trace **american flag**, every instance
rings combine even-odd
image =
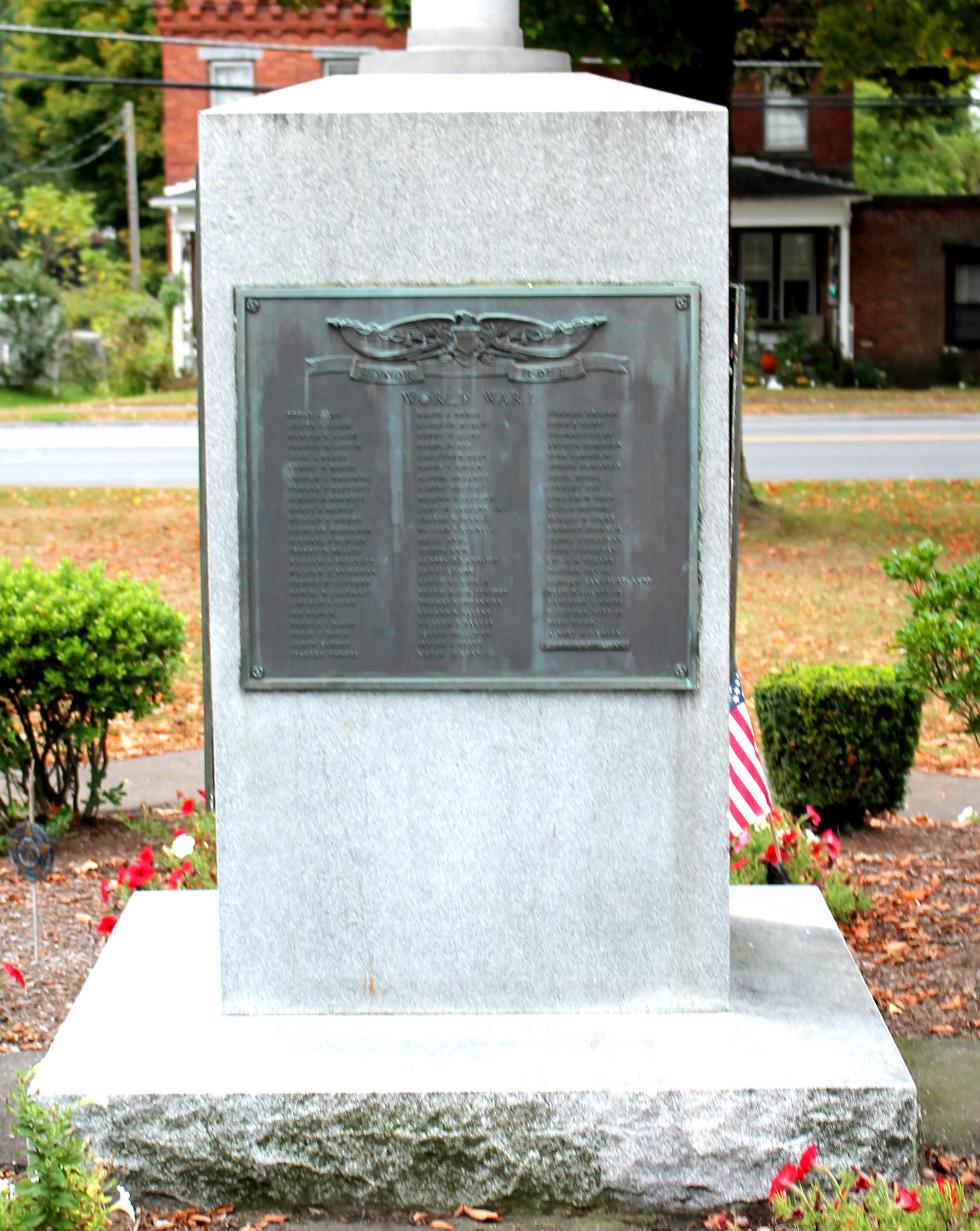
[[[768,816],[773,807],[764,769],[756,744],[737,667],[733,674],[730,689],[729,742],[729,826],[732,837],[738,837],[753,823]]]

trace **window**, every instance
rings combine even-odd
[[[815,310],[814,239],[813,233],[783,233],[780,237],[780,316],[784,322],[794,317],[812,314]]]
[[[806,96],[794,95],[786,84],[782,83],[777,75],[767,72],[765,76],[764,141],[764,151],[776,153],[805,153],[809,146],[808,102]]]
[[[746,285],[753,298],[759,321],[771,321],[773,317],[773,235],[768,232],[742,232],[740,239],[740,259],[739,280]]]
[[[949,249],[947,257],[947,342],[954,346],[968,348],[980,348],[980,249]]]
[[[326,77],[338,75],[353,75],[359,72],[360,56],[322,56],[322,76]]]
[[[250,97],[249,91],[254,85],[254,63],[250,60],[234,60],[216,59],[209,62],[209,80],[211,85],[210,98],[211,105],[216,106]],[[231,87],[248,87],[245,89]]]
[[[786,322],[794,318],[815,314],[817,306],[815,234],[810,231],[740,231],[737,252],[737,279],[746,285],[755,303],[759,321],[770,324]]]

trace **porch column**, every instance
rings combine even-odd
[[[183,373],[186,361],[185,343],[184,295],[173,309],[171,319],[172,365],[174,374],[178,376]],[[174,206],[168,210],[169,233],[168,237],[169,273],[173,276],[180,276],[183,271],[183,237],[178,225],[178,208]]]
[[[839,230],[839,285],[838,303],[839,307],[838,324],[839,336],[838,341],[843,357],[853,358],[853,332],[850,278],[850,209],[848,205],[846,220],[841,223]]]

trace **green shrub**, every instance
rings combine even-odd
[[[768,675],[756,686],[755,700],[770,783],[778,800],[788,811],[800,814],[809,803],[820,812],[826,825],[858,824],[866,814],[900,807],[918,740],[923,696],[920,686],[889,667],[833,665],[812,666],[794,665]]]
[[[921,686],[943,699],[952,711],[964,721],[964,730],[980,743],[980,556],[941,572],[936,566],[943,549],[929,540],[924,540],[902,553],[895,551],[881,561],[888,577],[908,585],[911,614],[896,636],[897,645],[904,651],[907,673]]]
[[[9,342],[9,361],[0,364],[0,382],[13,388],[28,389],[39,385],[54,376],[63,327],[60,309],[58,284],[37,266],[18,260],[9,260],[0,264],[0,337]]]
[[[0,559],[0,769],[7,787],[0,806],[9,823],[18,811],[17,795],[23,800],[33,768],[37,813],[49,818],[68,808],[72,816],[90,818],[99,804],[107,765],[107,733],[110,720],[126,712],[142,718],[168,697],[183,645],[183,618],[160,598],[154,587],[122,576],[108,579],[100,563],[81,571],[66,560],[47,573],[26,562],[18,568]],[[88,762],[90,782],[82,802],[79,771],[83,760]]]
[[[73,1127],[73,1108],[43,1105],[30,1097],[25,1074],[20,1074],[18,1084],[11,1097],[14,1114],[13,1133],[24,1138],[26,1143],[25,1174],[14,1183],[3,1181],[0,1190],[0,1231],[102,1231],[110,1226],[110,1215],[117,1209],[133,1211],[128,1195],[119,1187],[117,1202],[109,1193],[109,1178],[103,1164],[94,1157],[87,1142],[78,1136]]]

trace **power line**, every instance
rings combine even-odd
[[[853,110],[934,110],[938,111],[980,107],[980,100],[969,96],[892,96],[884,98],[856,98],[852,96],[818,95],[800,95],[789,99],[784,96],[775,104],[763,97],[733,97],[730,103],[732,110],[778,108],[815,110],[834,109]],[[36,81],[170,89],[211,90],[217,88],[223,93],[259,94],[269,92],[278,87],[240,84],[215,87],[210,82],[192,82],[147,78],[25,72],[14,70],[0,70],[0,79],[32,80]]]
[[[188,37],[141,34],[118,31],[98,31],[0,22],[0,31],[10,33],[92,39],[173,46],[184,46],[208,48],[238,47],[259,50],[282,51],[310,50],[321,45],[302,42],[257,42],[249,40],[204,39]],[[324,48],[331,44],[322,44]]]
[[[210,90],[214,88],[219,88],[222,93],[234,91],[247,94],[268,92],[274,87],[223,84],[219,87],[214,87],[208,82],[194,82],[166,81],[161,79],[70,74],[24,72],[12,70],[0,70],[0,79],[14,79],[53,82],[176,89]]]
[[[60,167],[50,167],[52,162],[82,145],[94,136],[119,123],[118,117],[113,116],[75,140],[61,147],[44,158],[15,172],[3,181],[8,183],[39,170],[54,172],[73,169],[95,159],[102,151],[91,157],[87,157],[78,163]],[[117,133],[105,148],[114,143],[119,138]]]

